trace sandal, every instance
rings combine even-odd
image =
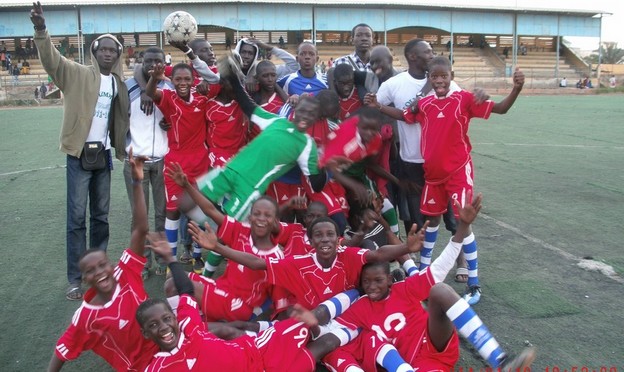
[[[458,267],[455,272],[455,282],[462,283],[467,283],[469,273],[467,268],[463,267]]]
[[[80,286],[74,285],[70,285],[66,292],[66,299],[73,301],[75,301],[82,300],[83,296],[82,290],[81,290]]]

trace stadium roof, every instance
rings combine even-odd
[[[528,7],[517,6],[517,1],[512,5],[504,5],[504,1],[483,1],[479,4],[468,4],[453,0],[437,0],[434,6],[431,1],[415,0],[388,0],[384,1],[378,0],[360,0],[356,3],[351,0],[264,0],[260,3],[336,6],[342,5],[349,6],[357,5],[403,7],[408,7],[412,6],[432,9],[439,8],[445,9],[452,8],[471,10],[504,10],[526,12],[570,14],[592,16],[600,14],[612,14],[606,11],[591,9],[571,9]],[[84,0],[79,1],[71,0],[50,0],[42,2],[43,7],[50,6],[72,6],[119,5],[131,5],[180,4],[206,4],[206,1],[184,0]],[[32,7],[32,1],[14,0],[4,0],[0,3],[0,7]],[[258,3],[253,1],[211,0],[209,4],[233,4]]]

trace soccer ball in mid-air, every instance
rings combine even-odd
[[[183,11],[175,11],[167,16],[163,24],[163,30],[168,41],[171,42],[189,42],[195,38],[198,29],[197,22],[191,14]]]

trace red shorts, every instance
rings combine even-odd
[[[190,183],[194,184],[196,178],[204,174],[208,171],[208,154],[207,149],[201,148],[194,151],[187,151],[183,152],[177,151],[170,151],[164,156],[165,163],[164,167],[165,179],[166,203],[166,211],[173,211],[177,210],[177,201],[179,197],[183,192],[183,188],[177,185],[171,178],[166,175],[166,169],[172,161],[180,164]]]
[[[265,194],[276,200],[279,205],[286,203],[291,198],[297,196],[306,196],[305,190],[301,184],[290,184],[277,181],[270,183]]]
[[[260,333],[255,340],[255,344],[261,355],[263,360],[264,370],[267,372],[275,372],[287,370],[292,371],[308,371],[313,372],[316,366],[314,358],[305,347],[309,339],[309,331],[306,325],[293,319],[286,320],[277,322],[274,326]]]
[[[432,216],[438,216],[442,215],[446,212],[449,199],[458,200],[461,207],[472,201],[467,199],[473,192],[473,168],[472,163],[470,160],[466,165],[458,170],[442,183],[431,183],[425,179],[425,185],[422,191],[420,211],[425,215]],[[456,206],[452,203],[454,215],[458,218],[458,211]]]
[[[234,296],[223,290],[219,289],[215,281],[192,272],[189,276],[193,281],[202,283],[204,287],[201,301],[200,302],[201,309],[207,322],[226,321],[232,321],[239,320],[248,321],[253,316],[253,309],[240,298]]]
[[[321,192],[315,193],[308,193],[308,199],[311,201],[316,201],[322,203],[327,207],[329,216],[333,215],[340,212],[344,212],[348,216],[349,208],[346,198],[346,192],[343,186],[336,181],[330,180],[326,184]]]
[[[376,359],[380,349],[388,342],[381,341],[374,331],[365,330],[357,337],[347,344],[338,348],[324,357],[322,361],[330,370],[338,372],[344,372],[351,366],[359,367],[366,371],[377,371]]]
[[[395,345],[400,354],[411,366],[420,371],[452,371],[459,358],[459,339],[455,330],[443,351],[438,351],[429,341],[430,337],[427,324],[423,323],[416,331],[413,335],[423,335],[420,337],[407,337],[403,338],[403,342]],[[405,328],[402,332],[408,331]]]

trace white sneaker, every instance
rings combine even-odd
[[[465,301],[467,301],[469,305],[474,305],[478,303],[480,299],[481,295],[481,290],[480,286],[476,285],[467,288],[466,291],[462,297]]]

